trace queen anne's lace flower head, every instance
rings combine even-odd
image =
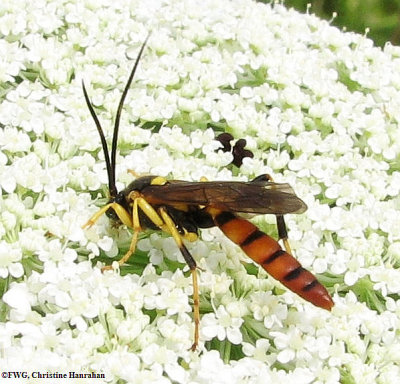
[[[400,380],[399,356],[400,300],[400,221],[398,217],[400,184],[400,91],[399,48],[388,45],[380,51],[363,35],[344,33],[313,16],[299,14],[280,5],[266,5],[248,0],[192,1],[62,1],[42,2],[1,0],[0,9],[0,290],[0,367],[6,371],[104,373],[108,382],[207,383],[279,382],[298,383],[393,383]],[[131,236],[127,229],[111,227],[106,215],[85,232],[80,228],[106,199],[107,174],[100,141],[84,101],[80,82],[84,79],[109,143],[116,107],[137,51],[150,30],[151,35],[122,112],[117,162],[117,188],[121,190],[133,179],[127,170],[185,180],[248,180],[262,173],[272,174],[277,182],[289,182],[309,207],[305,214],[286,217],[294,255],[332,291],[336,305],[331,313],[318,309],[288,291],[258,268],[216,228],[202,231],[201,240],[187,245],[198,263],[201,300],[200,353],[188,351],[192,342],[191,281],[173,239],[160,233],[145,233],[130,264],[119,273],[100,273],[100,261],[109,264],[127,250]],[[236,140],[244,139],[253,157],[242,156],[240,167],[232,166],[233,153],[222,151],[216,136],[226,131]],[[255,217],[258,227],[274,235],[274,217]]]

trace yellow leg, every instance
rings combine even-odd
[[[199,293],[197,277],[197,273],[196,269],[191,269],[192,280],[193,288],[193,308],[194,330],[194,341],[190,349],[193,351],[195,351],[197,347],[199,338],[199,327],[200,321],[199,300]]]
[[[133,229],[133,234],[131,242],[129,249],[125,255],[118,261],[119,267],[128,261],[128,260],[135,251],[139,233],[142,230],[140,225],[139,212],[139,207],[149,219],[162,230],[169,233],[169,229],[161,218],[151,205],[142,197],[136,197],[132,196],[133,203],[132,212],[132,219],[128,214],[126,210],[118,204],[114,203],[109,204],[116,212],[119,218],[122,220],[121,216],[123,215],[129,217],[129,223],[124,223]],[[104,206],[96,215],[96,219],[109,208],[109,206],[106,210]],[[112,265],[102,267],[102,271],[109,270],[113,269]],[[125,222],[127,220],[124,218]]]
[[[136,245],[138,240],[138,236],[139,232],[134,232],[132,238],[129,249],[125,255],[118,261],[119,266],[123,265],[130,257],[134,252],[136,248]],[[108,265],[101,268],[102,273],[103,272],[107,270],[112,270],[114,269],[112,265]]]
[[[197,268],[196,263],[190,253],[187,249],[182,240],[181,236],[176,228],[175,224],[164,208],[160,208],[159,211],[161,217],[168,228],[170,233],[174,239],[180,250],[185,260],[189,267],[192,276],[193,290],[193,307],[194,329],[194,341],[191,347],[192,352],[197,348],[199,337],[199,325],[200,321],[199,300],[199,291],[197,277]]]
[[[136,248],[139,233],[141,230],[139,215],[139,209],[157,226],[163,231],[172,235],[190,269],[192,277],[193,289],[193,306],[194,328],[194,341],[191,347],[193,351],[197,348],[199,337],[199,325],[200,321],[199,300],[199,291],[197,277],[197,266],[195,261],[186,247],[183,242],[182,237],[179,233],[174,222],[163,207],[159,208],[158,212],[143,198],[133,193],[129,201],[133,201],[132,208],[132,216],[131,218],[129,212],[120,205],[114,202],[106,205],[93,215],[83,227],[84,228],[91,227],[108,209],[112,208],[123,223],[129,227],[133,228],[133,235],[128,252],[117,262],[120,266],[125,263],[134,252]],[[193,241],[196,234],[186,232],[184,236]],[[104,266],[101,271],[113,269],[113,266]],[[163,183],[162,177],[155,183]]]
[[[166,224],[157,212],[144,198],[140,197],[139,197],[134,200],[134,201],[137,205],[150,220],[163,231],[167,233],[171,233],[167,225]],[[139,218],[136,219],[139,221]]]
[[[282,239],[284,246],[285,249],[287,253],[290,253],[288,254],[292,255],[292,251],[288,240],[289,239],[285,238],[283,239]]]
[[[140,174],[139,174],[133,170],[129,169],[126,171],[131,174],[136,178],[139,178],[140,176]]]
[[[184,239],[190,242],[193,242],[197,240],[198,238],[198,237],[197,233],[192,232],[188,232],[186,229],[182,229],[184,230],[184,234],[182,236]]]
[[[118,261],[119,266],[123,265],[130,257],[134,252],[135,251],[139,233],[141,230],[138,211],[138,199],[135,199],[133,202],[132,216],[131,221],[131,227],[133,227],[133,234],[129,249],[125,255]],[[106,270],[112,270],[114,266],[110,265],[109,265],[102,268],[102,273]],[[124,209],[123,211],[127,214],[127,213]]]
[[[91,217],[82,227],[83,229],[88,228],[89,228],[94,225],[97,220],[111,208],[115,211],[120,220],[121,220],[123,224],[127,225],[128,227],[132,227],[133,225],[131,217],[130,217],[128,212],[120,205],[116,203],[110,203],[104,206]]]

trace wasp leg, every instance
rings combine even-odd
[[[135,177],[136,178],[140,178],[138,177],[142,176],[133,170],[129,169],[128,168],[127,173],[129,173]]]
[[[182,237],[186,240],[190,242],[193,242],[197,240],[198,238],[198,237],[197,233],[188,231],[184,228],[183,227],[184,234],[183,232]]]
[[[132,197],[133,204],[132,213],[131,225],[128,225],[133,228],[133,235],[129,249],[127,252],[118,262],[120,266],[124,264],[130,257],[135,251],[139,233],[142,229],[141,228],[139,217],[139,213],[138,209],[140,208],[147,217],[157,226],[162,230],[168,233],[170,233],[169,229],[161,218],[151,205],[142,197]],[[112,269],[112,266],[106,266],[102,268],[102,271]],[[125,212],[127,211],[121,209]],[[119,216],[118,211],[117,214]]]
[[[270,182],[273,182],[273,178],[268,174],[263,174],[256,177],[252,180],[250,181],[253,183],[257,183],[266,184]]]
[[[127,252],[118,262],[119,266],[123,265],[130,257],[135,251],[139,233],[141,230],[138,211],[138,198],[133,201],[132,217],[130,220],[130,225],[127,225],[133,228],[133,234],[130,246]],[[113,270],[113,265],[104,266],[101,270],[103,272],[106,270]],[[129,217],[126,211],[122,207],[117,204],[116,205]],[[121,218],[118,211],[113,208],[121,220]]]
[[[133,234],[129,249],[125,255],[118,261],[119,266],[123,265],[131,256],[135,252],[138,236],[142,229],[140,224],[139,213],[139,207],[147,217],[157,226],[162,230],[169,233],[169,229],[161,218],[151,205],[142,197],[135,197],[134,194],[129,198],[133,201],[132,214],[132,219],[128,214],[126,210],[118,204],[112,203],[104,207],[96,214],[94,219],[89,220],[90,223],[95,221],[102,213],[106,212],[109,207],[113,208],[121,221],[129,227],[133,228]],[[102,267],[102,271],[113,269],[112,265]],[[127,215],[128,219],[125,218]]]
[[[289,243],[288,238],[287,230],[285,222],[284,217],[283,215],[276,215],[276,219],[279,239],[282,240],[285,249],[288,254],[292,255],[292,253],[291,248]]]
[[[285,249],[288,254],[292,255],[292,253],[291,248],[289,243],[288,238],[287,230],[285,222],[284,217],[283,215],[276,215],[276,220],[279,240],[282,240]],[[273,177],[268,174],[263,174],[258,176],[251,181],[253,183],[258,183],[267,184],[271,182],[274,182]]]
[[[159,208],[158,212],[142,197],[134,198],[133,217],[133,223],[139,223],[138,206],[144,214],[157,226],[162,230],[172,236],[185,260],[189,267],[192,276],[193,290],[193,314],[195,326],[194,333],[194,342],[191,348],[194,352],[198,344],[199,336],[199,324],[200,320],[199,307],[199,293],[197,275],[197,271],[196,273],[197,266],[195,261],[186,247],[183,242],[181,235],[180,235],[174,222],[164,207]],[[162,182],[162,178],[156,181]],[[128,256],[129,259],[130,254]]]
[[[96,212],[82,227],[83,229],[88,228],[89,228],[94,225],[97,220],[111,208],[115,211],[121,222],[129,227],[132,227],[133,223],[131,218],[126,210],[120,205],[116,203],[109,203]]]
[[[118,265],[120,266],[124,264],[130,257],[134,252],[136,248],[136,243],[137,245],[139,231],[134,231],[130,245],[129,249],[125,255],[119,260],[118,261]],[[114,269],[112,265],[108,265],[101,268],[102,273],[103,272],[107,270],[112,270]]]
[[[193,351],[197,348],[199,337],[199,324],[200,320],[199,307],[199,293],[197,277],[197,267],[196,263],[194,259],[184,244],[181,236],[176,228],[176,226],[172,219],[165,210],[162,206],[159,211],[161,217],[168,228],[170,233],[174,239],[180,251],[189,267],[192,276],[193,290],[193,308],[194,326],[195,324],[194,333],[194,342],[190,349]]]

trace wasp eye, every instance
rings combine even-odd
[[[114,221],[120,221],[119,217],[118,216],[114,210],[115,209],[109,208],[106,212],[106,216],[109,218]]]

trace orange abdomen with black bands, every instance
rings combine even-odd
[[[237,217],[233,213],[209,208],[209,212],[213,217],[215,223],[229,239],[238,244],[247,255],[260,265],[273,277],[278,280],[288,288],[306,300],[319,307],[330,310],[334,304],[331,297],[323,285],[321,285],[313,274],[302,267],[300,263],[291,255],[282,249],[278,242],[258,229],[256,226],[247,220]]]

